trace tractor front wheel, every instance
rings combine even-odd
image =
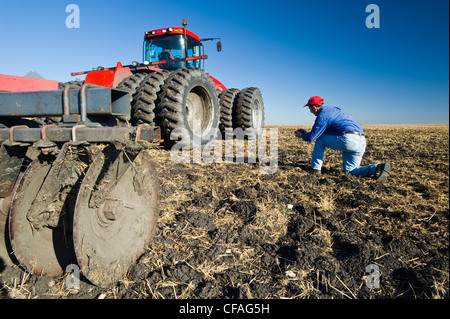
[[[161,89],[164,84],[165,79],[169,76],[170,72],[166,71],[160,72],[153,72],[149,75],[142,81],[140,86],[137,90],[136,94],[134,98],[133,109],[133,119],[136,124],[140,124],[147,123],[145,124],[155,125],[159,126],[159,122],[156,116],[156,105],[160,102],[159,96],[161,92]]]
[[[133,114],[134,105],[135,101],[135,96],[142,82],[143,82],[147,75],[146,73],[137,73],[127,77],[118,84],[117,89],[123,90],[128,92],[129,94],[129,99],[131,107],[132,108],[131,113]],[[123,117],[118,119],[122,121],[133,120],[132,118]]]
[[[210,78],[208,74],[199,69],[188,69],[184,68],[176,71],[167,79],[162,90],[161,101],[158,106],[160,123],[163,137],[169,145],[180,143],[184,146],[187,143],[194,148],[206,146],[213,142],[217,134],[220,116],[219,103],[214,83]]]

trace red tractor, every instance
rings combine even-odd
[[[204,54],[203,41],[219,40],[217,44],[217,50],[221,52],[221,41],[217,38],[200,39],[197,35],[186,29],[186,22],[184,18],[182,27],[173,27],[149,31],[145,32],[143,50],[143,63],[134,62],[130,65],[123,66],[119,61],[115,67],[109,68],[98,67],[90,71],[71,73],[75,75],[86,74],[85,83],[120,89],[129,92],[131,108],[130,118],[121,118],[120,121],[129,121],[133,126],[144,123],[161,127],[162,136],[169,145],[179,140],[180,136],[171,136],[172,131],[178,128],[188,134],[189,141],[195,146],[205,146],[212,142],[217,135],[218,129],[224,134],[227,129],[242,128],[248,138],[259,138],[264,124],[264,107],[261,93],[258,88],[250,87],[240,90],[232,88],[228,89],[219,81],[204,71],[202,60],[208,58]],[[194,129],[194,120],[198,120],[196,125]]]

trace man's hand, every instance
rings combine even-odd
[[[296,133],[294,133],[296,137],[300,138],[301,136],[307,133],[307,131],[303,129],[298,129],[298,130],[294,132]]]

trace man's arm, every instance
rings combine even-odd
[[[328,126],[328,121],[326,117],[321,114],[324,112],[321,112],[316,119],[311,131],[311,132],[302,135],[301,137],[304,141],[311,142],[315,141],[318,138],[322,135],[327,128]]]

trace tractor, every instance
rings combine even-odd
[[[182,26],[148,31],[144,35],[143,62],[124,66],[120,63],[110,68],[99,67],[91,71],[73,73],[72,75],[86,74],[85,80],[62,83],[55,81],[0,75],[0,264],[18,264],[27,272],[37,275],[60,276],[76,265],[87,280],[96,286],[109,287],[125,277],[129,269],[151,243],[159,213],[159,182],[149,149],[162,144],[168,146],[186,142],[191,146],[199,148],[208,146],[220,133],[240,128],[246,132],[247,138],[258,139],[261,133],[264,121],[264,109],[261,93],[258,88],[229,89],[202,69],[202,61],[207,58],[203,51],[202,41],[211,41],[217,38],[202,39],[186,29],[186,20]],[[218,38],[217,49],[221,51],[221,42]]]
[[[161,127],[163,138],[169,146],[179,141],[179,136],[170,136],[176,128],[188,134],[183,138],[189,141],[193,147],[206,146],[214,140],[219,128],[223,138],[226,130],[241,128],[249,138],[259,138],[264,124],[264,107],[261,93],[258,88],[250,87],[240,90],[233,88],[228,89],[218,80],[203,70],[203,60],[207,59],[202,42],[217,40],[217,52],[222,50],[221,38],[210,38],[200,39],[197,35],[186,29],[186,19],[183,19],[183,27],[173,27],[154,30],[145,32],[143,48],[143,63],[134,62],[130,65],[124,66],[120,63],[111,68],[97,67],[91,71],[73,72],[72,76],[86,74],[85,83],[117,88],[128,92],[131,100],[131,118],[122,120],[129,120],[132,125],[147,124]]]

